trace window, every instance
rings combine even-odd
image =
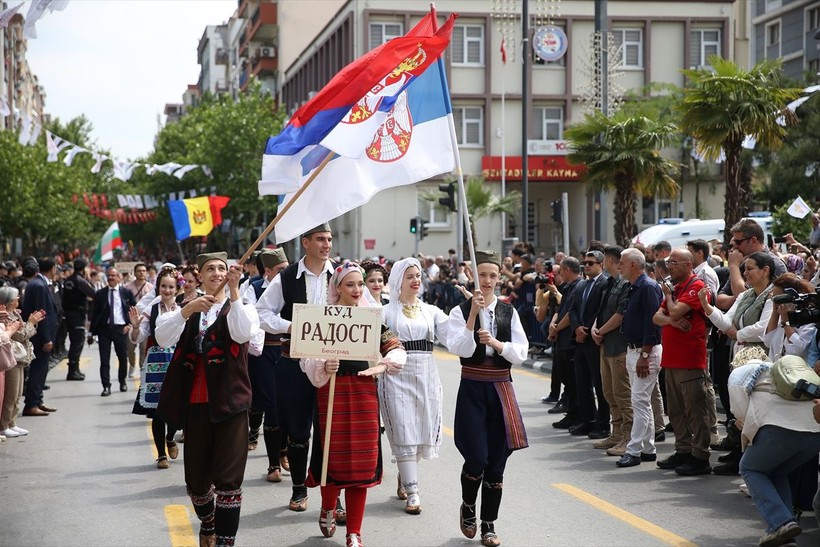
[[[721,55],[721,29],[696,29],[691,31],[690,38],[690,66],[693,68],[712,68],[708,64],[708,57],[712,55]]]
[[[563,107],[534,107],[532,117],[532,132],[535,139],[542,140],[559,140],[563,138]]]
[[[483,146],[483,107],[478,106],[476,107],[453,107],[453,114],[458,144],[462,146]]]
[[[766,40],[765,55],[766,58],[780,58],[780,46],[781,26],[780,21],[772,23],[765,26],[765,42]]]
[[[452,53],[452,65],[484,66],[484,27],[479,25],[455,25],[453,32],[451,45]]]
[[[820,28],[820,7],[815,7],[808,10],[806,14],[806,19],[808,27],[807,31],[814,30]]]
[[[643,42],[642,29],[634,28],[632,29],[614,29],[612,32],[616,46],[620,47],[621,53],[621,66],[628,68],[643,68]]]
[[[434,201],[427,200],[423,195],[418,194],[418,206],[419,216],[427,221],[429,226],[438,227],[449,226],[450,220],[450,210]],[[427,189],[428,192],[433,189]]]
[[[655,196],[648,197],[644,196],[642,199],[642,211],[641,220],[643,225],[653,225],[659,223],[659,219],[664,218],[673,218],[673,205],[671,200],[667,199],[659,198]]]
[[[403,23],[370,23],[370,30],[369,49],[373,49],[392,39],[403,35]]]

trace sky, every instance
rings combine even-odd
[[[158,131],[157,115],[163,124],[165,103],[180,103],[188,84],[196,84],[198,79],[197,46],[206,26],[221,24],[228,20],[238,5],[237,0],[71,0],[63,11],[48,12],[35,24],[38,38],[29,40],[27,58],[32,72],[37,75],[46,93],[45,112],[65,122],[84,113],[93,126],[92,137],[93,148],[107,150],[120,161],[146,156],[153,148],[153,140]],[[30,2],[26,1],[19,13],[26,15]],[[10,8],[17,5],[19,0],[5,0]]]

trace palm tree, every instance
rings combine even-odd
[[[678,109],[681,114],[681,129],[695,139],[696,151],[708,160],[716,160],[725,153],[724,175],[726,188],[724,212],[726,229],[724,233],[727,244],[731,234],[729,228],[747,214],[752,199],[751,178],[742,176],[741,152],[744,139],[750,135],[762,146],[773,150],[782,146],[787,126],[796,122],[796,115],[785,106],[800,94],[800,89],[788,88],[781,86],[781,62],[777,60],[764,60],[747,71],[731,61],[712,55],[708,61],[713,69],[682,70],[689,82]]]
[[[574,151],[569,155],[569,162],[584,165],[586,169],[581,179],[599,190],[615,190],[614,229],[616,243],[627,246],[635,231],[635,217],[637,205],[637,194],[674,196],[680,188],[674,178],[678,171],[678,164],[661,155],[660,150],[669,146],[678,132],[674,124],[660,122],[640,113],[621,110],[609,117],[599,112],[586,115],[584,120],[568,128],[564,134]]]

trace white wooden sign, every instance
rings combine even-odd
[[[381,309],[377,307],[356,307],[333,305],[324,306],[301,304],[295,304],[293,310],[293,317],[290,338],[290,357],[295,359],[302,358],[342,359],[347,360],[373,361],[380,359],[381,322]]]

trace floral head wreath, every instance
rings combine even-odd
[[[335,304],[339,302],[340,294],[338,289],[344,277],[350,273],[357,272],[361,274],[363,279],[365,276],[364,271],[357,263],[351,262],[347,262],[336,267],[332,276],[328,287],[327,298],[328,304]],[[360,299],[359,306],[368,306],[367,302],[362,302],[363,299]]]

